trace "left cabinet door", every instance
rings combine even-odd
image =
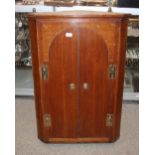
[[[39,43],[42,50],[39,50],[40,64],[40,68],[45,66],[48,70],[47,77],[42,78],[41,82],[42,86],[42,95],[43,113],[50,117],[51,122],[49,126],[45,124],[44,128],[45,134],[47,138],[77,138],[77,122],[78,96],[78,92],[77,57],[77,34],[76,29],[71,28],[66,30],[60,30],[55,32],[49,28],[51,27],[50,24],[48,30],[48,24],[45,28],[45,33],[44,32],[44,27],[41,28],[38,34]],[[48,47],[47,53],[46,50],[45,52],[43,47]],[[54,38],[52,35],[54,32]],[[48,31],[48,36],[46,33]]]

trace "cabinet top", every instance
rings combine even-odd
[[[100,18],[128,18],[132,15],[128,14],[117,13],[111,12],[103,12],[87,11],[64,11],[62,12],[43,13],[32,13],[28,14],[28,17],[47,18],[61,18],[59,17],[64,18],[68,17],[71,18],[93,18],[91,17]]]

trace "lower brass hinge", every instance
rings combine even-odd
[[[43,64],[45,65],[42,65],[41,70],[41,76],[43,80],[47,80],[48,76],[48,69],[47,65]]]
[[[116,77],[116,65],[114,64],[110,64],[109,67],[109,79],[114,80]]]
[[[107,127],[111,127],[113,124],[113,114],[108,113],[106,117],[106,125]]]
[[[51,123],[51,118],[50,114],[46,113],[45,115],[44,113],[43,119],[44,127],[51,127],[52,121]]]

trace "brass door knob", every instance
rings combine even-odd
[[[69,85],[69,89],[72,91],[73,90],[75,90],[75,84],[74,83],[70,83]]]
[[[88,90],[89,88],[89,84],[86,82],[83,83],[83,88],[84,90]]]

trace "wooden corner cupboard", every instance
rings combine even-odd
[[[35,93],[35,100],[37,120],[38,138],[45,142],[111,142],[117,140],[120,134],[120,128],[121,112],[123,88],[126,44],[128,14],[91,12],[77,11],[72,12],[50,13],[38,13],[28,14],[31,43],[33,67],[33,73]]]

